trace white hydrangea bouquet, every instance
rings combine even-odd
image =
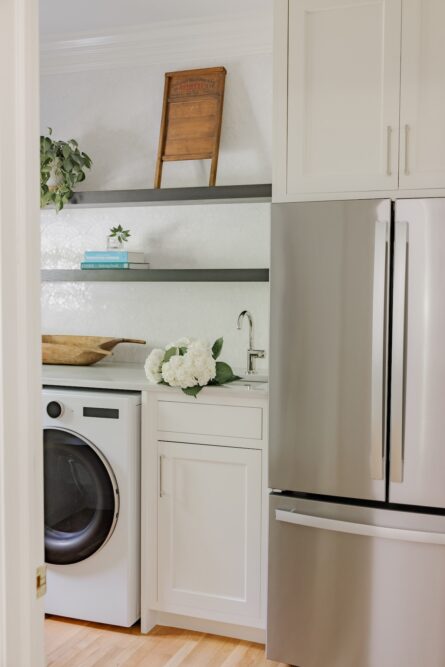
[[[217,360],[221,353],[223,345],[223,338],[217,339],[212,347],[206,341],[194,339],[184,338],[174,343],[167,345],[165,349],[153,349],[147,359],[145,365],[146,376],[152,384],[163,384],[175,387],[180,387],[184,393],[196,397],[203,387],[209,385],[222,385],[239,379],[228,364]]]

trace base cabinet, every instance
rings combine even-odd
[[[169,387],[143,393],[141,471],[141,630],[145,633],[157,625],[165,625],[260,642],[265,641],[266,615],[268,505],[267,466],[268,399],[265,391],[207,388],[195,399]]]
[[[260,450],[174,442],[157,442],[158,462],[158,603],[161,610],[182,614],[188,614],[236,622],[241,618],[250,619],[261,616],[261,557],[262,475],[261,464],[262,454]]]

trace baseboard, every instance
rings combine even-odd
[[[189,630],[250,641],[264,644],[266,640],[266,630],[262,628],[257,628],[220,622],[211,620],[198,618],[158,611],[150,613],[150,623],[148,627],[141,626],[141,632],[147,632],[155,625],[159,625]]]

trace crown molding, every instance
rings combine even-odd
[[[161,22],[136,27],[124,28],[111,34],[106,32],[67,34],[55,39],[44,36],[41,43],[41,73],[44,75],[146,65],[172,64],[175,68],[180,61],[188,64],[206,59],[225,61],[243,56],[272,53],[272,21],[268,16],[251,14],[238,16]]]

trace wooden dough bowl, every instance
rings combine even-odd
[[[146,344],[146,340],[119,338],[112,338],[92,336],[60,335],[42,335],[42,364],[71,365],[86,366],[91,365],[112,354],[111,350],[119,343]]]

